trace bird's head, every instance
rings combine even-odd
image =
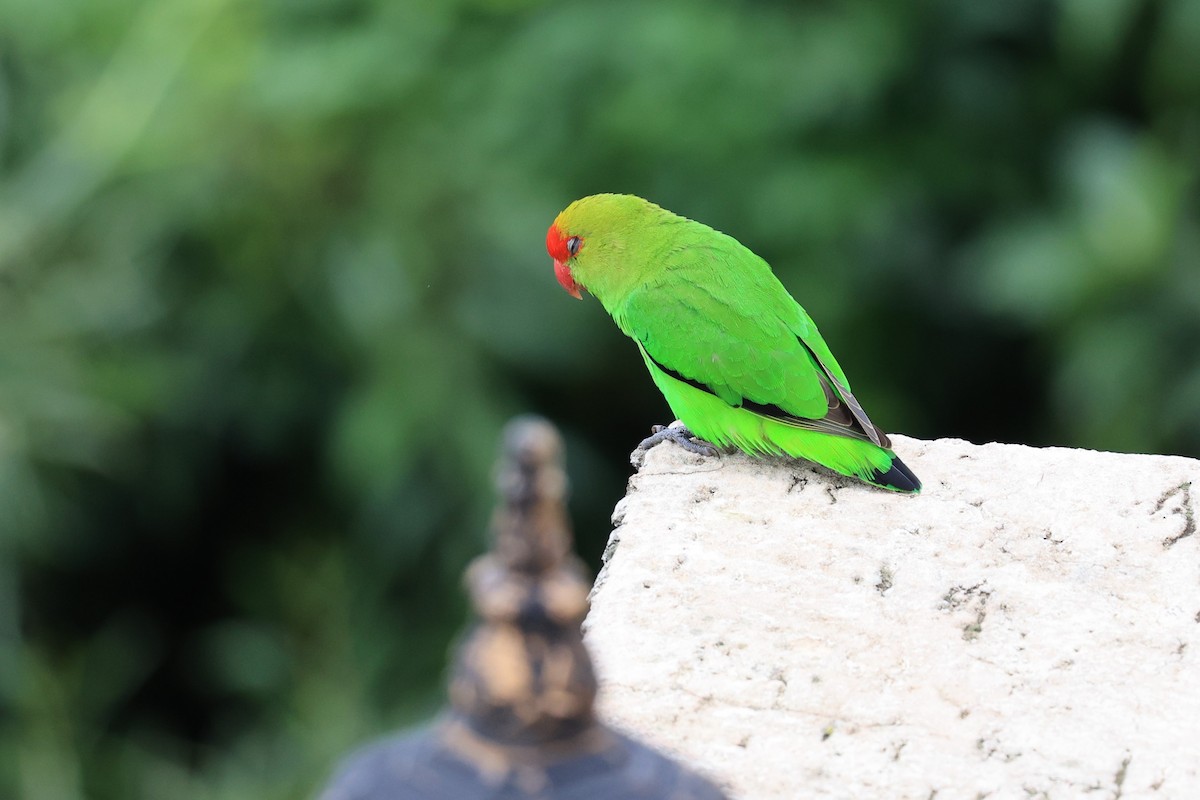
[[[648,246],[653,240],[651,229],[665,218],[674,216],[648,201],[632,195],[598,194],[577,200],[560,213],[548,230],[546,240],[547,251],[553,260],[556,278],[567,292],[578,299],[583,291],[589,291],[606,305],[622,297],[645,277],[646,271],[654,267]]]

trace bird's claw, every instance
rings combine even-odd
[[[652,429],[652,435],[641,441],[637,446],[631,459],[636,465],[645,452],[651,448],[665,441],[671,441],[689,452],[712,458],[718,454],[717,449],[709,443],[696,437],[686,426],[680,425],[670,426],[654,425]]]

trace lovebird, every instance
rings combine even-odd
[[[922,483],[894,453],[887,435],[873,424],[852,393],[848,379],[808,314],[775,276],[767,263],[732,237],[633,195],[599,194],[578,199],[559,214],[547,231],[546,246],[559,284],[578,300],[584,290],[596,297],[624,334],[635,341],[653,380],[683,427],[662,428],[638,446],[645,449],[669,438],[691,451],[714,455],[717,447],[733,446],[751,455],[784,455],[807,460],[890,491],[917,493]]]

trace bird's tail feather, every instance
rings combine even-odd
[[[914,493],[918,493],[922,486],[921,482],[899,457],[893,457],[889,470],[874,470],[869,475],[863,476],[865,480],[880,487],[894,491]]]

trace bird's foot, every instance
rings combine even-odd
[[[697,437],[681,423],[668,426],[656,425],[652,427],[652,435],[646,438],[639,443],[631,456],[631,461],[634,466],[640,467],[646,452],[653,447],[665,441],[671,441],[689,452],[708,457],[717,456],[718,450],[713,445]]]

